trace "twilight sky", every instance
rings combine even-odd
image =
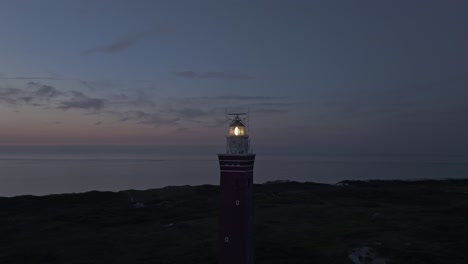
[[[267,153],[448,155],[467,155],[468,149],[468,2],[459,0],[351,1],[347,0],[263,1],[181,1],[41,0],[4,0],[0,4],[0,145],[122,145],[203,146],[223,149],[226,126],[224,115],[225,110],[251,109],[251,140],[256,151]]]

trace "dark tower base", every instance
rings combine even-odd
[[[220,212],[220,241],[221,249],[220,264],[254,264],[253,225],[253,170],[255,158],[255,154],[218,154],[219,162],[221,171],[220,178],[220,191],[221,195]]]

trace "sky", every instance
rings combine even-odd
[[[223,149],[227,130],[225,111],[249,111],[251,140],[254,150],[265,153],[349,154],[356,155],[468,155],[468,1],[413,0],[372,1],[368,0],[280,1],[276,0],[252,1],[197,1],[41,0],[4,0],[0,4],[0,146],[59,145],[141,145],[196,148],[212,147]]]

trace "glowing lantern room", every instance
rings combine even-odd
[[[236,117],[232,122],[230,125],[229,130],[229,136],[246,136],[245,126],[240,119],[241,118]]]

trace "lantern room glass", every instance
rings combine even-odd
[[[230,126],[229,132],[229,136],[245,136],[245,128],[244,126],[240,126],[236,125],[238,126]]]

